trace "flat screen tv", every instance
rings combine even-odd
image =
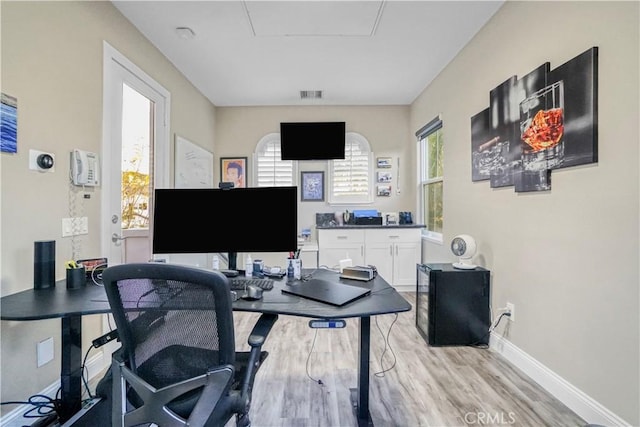
[[[281,160],[320,160],[345,159],[345,122],[280,122],[281,156]]]
[[[155,189],[152,248],[154,254],[212,253],[237,252],[288,252],[297,250],[297,187],[268,187],[217,189]]]

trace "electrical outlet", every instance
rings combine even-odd
[[[507,302],[506,305],[506,312],[510,313],[510,317],[507,318],[512,322],[515,322],[515,306],[513,303]]]
[[[52,337],[50,337],[38,343],[36,348],[37,358],[37,367],[40,367],[54,359],[54,341]]]

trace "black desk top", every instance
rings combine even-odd
[[[38,290],[30,289],[0,298],[0,320],[37,320],[66,317],[74,315],[85,315],[105,313],[111,312],[106,298],[106,294],[103,288],[93,284],[88,284],[80,289],[66,290],[66,280],[57,281],[54,289],[42,289]]]
[[[315,270],[303,270],[303,274],[313,273],[313,277],[371,289],[371,294],[341,307],[337,307],[292,295],[284,294],[280,291],[287,286],[286,279],[274,279],[274,286],[272,290],[264,292],[262,300],[252,301],[238,300],[233,303],[233,311],[240,311],[289,315],[316,318],[340,318],[359,317],[407,311],[411,310],[411,306],[398,292],[379,276],[368,282],[346,279],[340,279],[338,274],[329,270],[319,269]],[[35,290],[31,289],[0,298],[0,320],[36,320],[66,317],[76,315],[86,315],[108,313],[110,309],[104,289],[93,284],[88,284],[81,289],[67,290],[65,280],[57,282],[55,289]]]

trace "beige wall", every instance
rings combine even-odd
[[[269,133],[279,133],[280,122],[295,121],[346,121],[346,131],[359,133],[367,139],[376,157],[391,157],[394,191],[390,197],[374,197],[374,202],[369,206],[359,206],[358,209],[376,209],[382,212],[389,211],[415,211],[415,163],[411,161],[410,153],[415,141],[408,137],[409,106],[355,106],[333,107],[308,106],[303,107],[220,107],[216,108],[216,166],[219,164],[219,157],[252,155],[259,140]],[[298,204],[299,212],[299,228],[311,227],[315,236],[315,213],[353,210],[354,206],[332,206],[325,202],[302,202]],[[300,171],[327,171],[329,161],[299,161],[298,166]],[[400,158],[400,193],[395,192],[398,174],[397,158]],[[216,179],[219,179],[219,168],[215,166],[217,171]],[[325,172],[325,184],[329,177]]]
[[[425,244],[423,257],[426,261],[449,256],[448,243],[455,234],[466,233],[476,236],[479,246],[478,261],[492,271],[492,309],[503,308],[508,300],[516,305],[517,320],[508,331],[498,328],[512,343],[632,425],[640,425],[639,401],[640,334],[639,303],[639,110],[639,2],[507,2],[475,38],[416,100],[411,109],[411,130],[415,131],[436,115],[442,113],[445,137],[444,189],[444,246]],[[547,60],[553,69],[593,46],[599,46],[598,163],[553,171],[551,192],[516,194],[512,188],[491,189],[488,182],[471,182],[470,117],[488,107],[489,91],[512,75],[522,76]]]
[[[2,2],[1,6],[1,91],[18,98],[18,154],[1,153],[1,256],[0,260],[1,294],[6,295],[33,287],[33,241],[48,239],[56,240],[56,278],[64,278],[63,262],[71,257],[70,239],[61,237],[61,218],[69,216],[68,161],[69,152],[74,148],[100,152],[102,148],[102,48],[104,39],[171,92],[171,115],[170,132],[172,144],[175,132],[213,151],[215,107],[205,98],[108,2]],[[57,380],[60,373],[60,320],[24,322],[1,322],[1,363],[2,400],[24,400]],[[89,219],[89,235],[82,237],[80,254],[84,257],[101,257],[99,228],[101,190],[89,190],[92,199],[84,201],[82,208]],[[55,153],[57,162],[54,173],[41,174],[28,169],[29,148]],[[55,337],[55,360],[36,369],[36,343],[48,337]],[[100,334],[98,315],[83,318],[85,350],[89,341]],[[3,413],[13,408],[2,406]]]

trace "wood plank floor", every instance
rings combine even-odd
[[[501,356],[487,349],[468,347],[429,347],[415,329],[415,312],[372,317],[370,380],[370,410],[374,425],[379,426],[583,426],[587,423],[524,375]],[[356,426],[348,391],[357,384],[358,319],[348,319],[346,329],[313,330],[308,327],[308,319],[281,315],[264,347],[270,354],[256,377],[251,414],[252,426],[258,427],[298,426],[331,427]],[[259,314],[234,312],[238,349],[247,349],[246,338]],[[415,293],[402,293],[413,306]]]

